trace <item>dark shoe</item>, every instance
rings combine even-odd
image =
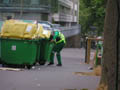
[[[50,63],[47,65],[53,65],[55,63]]]
[[[57,66],[62,66],[62,64],[57,64]]]

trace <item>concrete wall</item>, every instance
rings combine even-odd
[[[76,36],[71,36],[73,37],[66,38],[66,46],[64,47],[69,48],[80,48],[81,47],[80,38],[81,40],[80,35],[74,35]]]

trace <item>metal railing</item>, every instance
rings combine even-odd
[[[65,21],[72,22],[72,15],[67,14],[63,13],[59,13],[59,17],[60,21]]]
[[[69,0],[60,0],[58,1],[70,7],[71,8],[72,8],[73,2]]]
[[[72,18],[73,16],[68,14],[62,13],[57,13],[59,14],[55,14],[54,19],[56,21],[66,21],[64,22],[68,21],[66,22],[72,22]]]
[[[74,25],[76,26],[66,27],[61,27],[57,28],[66,36],[64,37],[69,37],[80,34],[81,30],[81,26],[79,25]]]
[[[47,8],[45,7],[49,8],[51,6],[48,4],[36,4],[38,5],[32,4],[21,4],[23,5],[19,4],[0,4],[0,7],[22,7],[20,6],[25,7],[35,7],[33,8],[37,7],[36,8],[40,7],[44,7]]]

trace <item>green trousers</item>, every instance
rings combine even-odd
[[[65,43],[63,42],[56,44],[53,48],[52,52],[50,56],[50,63],[54,63],[54,59],[55,53],[56,53],[58,64],[62,64],[61,57],[61,53],[60,53],[63,48],[65,45]]]

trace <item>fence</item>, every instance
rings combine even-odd
[[[58,29],[62,30],[61,31],[65,36],[66,37],[70,37],[75,35],[80,34],[81,30],[81,26],[79,25],[74,25],[76,26],[66,27],[59,27]]]

